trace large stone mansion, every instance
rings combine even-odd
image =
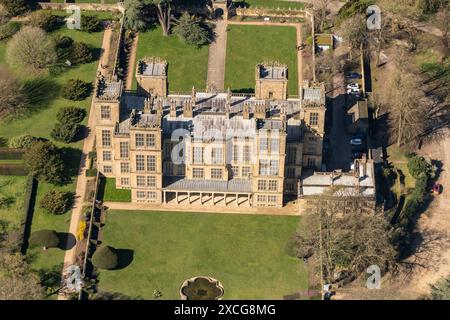
[[[95,96],[97,167],[104,176],[115,178],[117,189],[131,189],[133,202],[159,203],[171,201],[207,204],[230,203],[251,206],[282,206],[289,196],[296,198],[300,192],[302,171],[306,168],[320,169],[322,162],[322,146],[325,116],[325,90],[323,84],[305,82],[299,91],[299,97],[288,98],[288,66],[275,62],[264,63],[255,66],[255,94],[234,94],[229,90],[225,92],[216,92],[213,87],[198,93],[194,87],[191,93],[173,95],[168,92],[166,61],[158,58],[147,58],[138,62],[136,73],[138,88],[136,92],[124,91],[121,80],[98,77]]]

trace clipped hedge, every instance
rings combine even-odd
[[[0,175],[11,176],[25,176],[28,174],[26,169],[24,165],[22,164],[11,164],[8,163],[4,164],[0,164]]]
[[[0,148],[0,160],[19,160],[23,158],[25,151],[24,149],[16,148]]]

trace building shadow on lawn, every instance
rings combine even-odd
[[[116,249],[116,252],[118,256],[118,266],[113,270],[118,270],[123,269],[130,265],[134,258],[134,250],[126,249]]]
[[[62,232],[58,232],[58,237],[60,241],[58,248],[62,250],[69,250],[73,248],[76,244],[77,241],[75,236],[71,233]]]

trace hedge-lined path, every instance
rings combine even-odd
[[[133,44],[132,42],[131,50],[129,51],[127,68],[126,73],[126,79],[125,88],[126,90],[130,90],[132,89],[134,73],[134,69],[136,64],[137,52],[139,33],[136,33],[133,39]]]
[[[209,47],[208,64],[207,83],[207,87],[212,86],[216,89],[220,91],[224,91],[225,67],[226,60],[227,40],[227,20],[218,20],[214,23],[215,25],[215,37],[214,42],[211,43]]]
[[[77,179],[75,200],[70,223],[69,234],[77,235],[78,224],[82,215],[82,211],[86,189],[87,181],[85,173],[89,164],[87,160],[88,153],[93,150],[95,141],[95,135],[94,131],[95,125],[95,110],[93,107],[94,98],[92,101],[88,121],[88,135],[84,141],[79,171]],[[108,65],[108,58],[110,49],[110,45],[112,33],[112,29],[107,28],[104,32],[104,35],[102,45],[102,51],[97,71],[105,75],[108,73],[108,68],[103,69],[101,65]],[[67,248],[64,259],[63,280],[64,278],[64,272],[68,266],[75,264],[76,258],[77,246],[73,246],[71,249]],[[67,298],[60,294],[57,299],[63,300]]]
[[[296,49],[301,46],[302,42],[302,38],[301,27],[302,23],[287,23],[269,22],[271,21],[266,22],[250,21],[252,22],[236,21],[229,20],[228,23],[230,25],[242,25],[271,26],[288,26],[295,27],[297,36],[296,44],[293,43],[293,50],[297,51],[297,63],[298,85],[298,89],[300,90],[303,80],[303,60],[302,51]]]

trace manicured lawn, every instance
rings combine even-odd
[[[103,191],[103,201],[128,202],[131,202],[131,192],[130,190],[122,189],[116,189],[116,185],[115,178],[105,178],[103,184],[104,182],[103,188],[102,186],[100,191],[99,198],[102,198],[101,192],[102,193]]]
[[[168,63],[168,73],[169,91],[173,93],[176,92],[182,92],[184,93],[191,92],[192,86],[194,86],[200,90],[206,89],[206,84],[208,57],[208,46],[204,46],[199,48],[185,44],[175,35],[164,37],[159,27],[154,30],[139,34],[139,38],[137,54],[137,60],[144,57],[150,57],[154,56],[166,59]],[[131,71],[133,75],[133,88],[136,88],[135,73],[135,68]]]
[[[0,176],[0,197],[12,198],[14,202],[8,207],[4,208],[0,208],[0,219],[9,223],[8,229],[18,228],[22,220],[23,216],[23,204],[27,177],[17,176]]]
[[[88,109],[90,106],[91,98],[81,101],[70,101],[65,99],[60,96],[60,90],[69,79],[78,78],[87,81],[94,81],[96,73],[96,68],[98,60],[88,64],[84,64],[71,68],[64,72],[55,76],[47,76],[38,81],[35,79],[26,79],[26,75],[21,75],[24,81],[28,81],[29,85],[34,89],[36,94],[33,105],[33,113],[28,117],[8,122],[4,121],[0,122],[0,137],[10,138],[17,135],[28,134],[41,137],[50,138],[50,133],[56,121],[56,113],[61,107],[70,106],[76,106]],[[52,34],[60,34],[70,36],[75,40],[87,43],[94,48],[100,48],[103,35],[103,32],[93,33],[88,33],[62,28]],[[4,40],[0,44],[0,65],[6,66],[4,59],[4,51],[6,44]],[[70,145],[81,148],[82,141]]]
[[[288,92],[289,95],[298,95],[297,59],[296,47],[296,30],[294,27],[262,26],[252,26],[230,25],[228,35],[225,82],[225,88],[229,87],[233,90],[243,90],[253,92],[255,87],[255,64],[267,61],[278,61],[288,65],[288,79],[289,77]]]
[[[394,145],[392,145],[387,148],[388,160],[388,161],[393,163],[393,165],[396,169],[401,171],[405,177],[405,188],[410,189],[414,188],[415,184],[415,180],[411,175],[407,166],[408,159],[403,151]]]
[[[304,7],[304,3],[298,2],[294,2],[278,0],[248,0],[242,1],[236,0],[238,1],[233,1],[238,7],[240,3],[244,3],[244,2],[250,7],[272,8],[286,8],[299,9],[303,9]]]
[[[119,292],[132,296],[140,296],[146,299],[153,299],[153,290],[160,290],[163,294],[162,299],[180,299],[179,292],[180,286],[185,279],[200,275],[213,277],[221,281],[225,290],[224,299],[282,299],[282,296],[307,289],[307,271],[305,265],[299,260],[288,256],[285,252],[285,244],[298,226],[299,218],[294,217],[176,212],[159,212],[119,211],[111,210],[107,214],[103,243],[119,249],[134,250],[133,259],[127,267],[119,270],[101,270],[100,275],[100,289],[113,292]]]

